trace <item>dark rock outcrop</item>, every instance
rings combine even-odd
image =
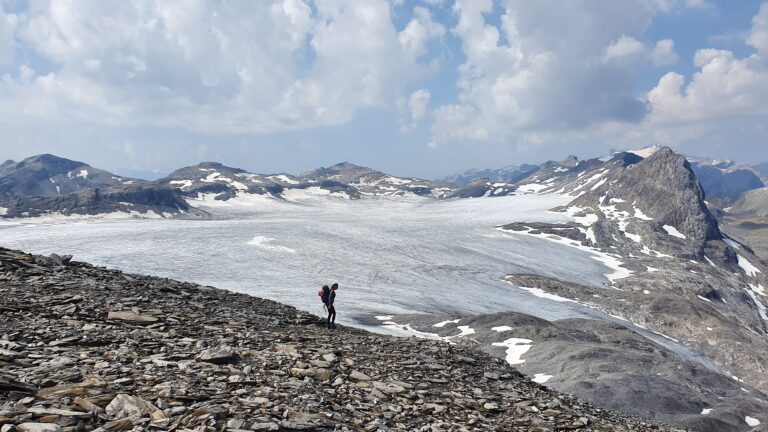
[[[16,217],[31,217],[52,214],[71,215],[75,214],[88,215],[117,212],[132,212],[145,213],[152,211],[158,214],[166,213],[177,214],[193,211],[182,198],[178,191],[170,188],[149,184],[138,185],[128,185],[106,189],[92,189],[57,197],[0,197],[0,207],[5,208],[3,217],[9,218]]]
[[[7,161],[0,166],[0,196],[28,196],[56,197],[90,189],[116,187],[126,184],[134,184],[144,182],[140,180],[121,177],[113,174],[90,166],[84,163],[63,158],[48,154],[44,154],[31,157],[19,162]]]

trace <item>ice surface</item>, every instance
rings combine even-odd
[[[742,247],[742,245],[736,241],[726,237],[722,237],[724,238],[722,240],[727,244],[735,249],[740,250]]]
[[[549,185],[536,183],[529,183],[531,184],[527,184],[518,186],[518,190],[522,192],[531,193],[536,193],[541,191],[549,187]]]
[[[501,332],[508,331],[512,330],[512,327],[508,326],[496,326],[498,327],[493,327],[491,330],[498,332]]]
[[[389,323],[396,314],[427,313],[470,315],[511,311],[531,314],[544,319],[585,318],[614,320],[609,316],[583,304],[538,297],[503,280],[510,273],[532,273],[599,288],[606,280],[603,274],[614,272],[593,258],[594,250],[567,246],[536,236],[509,234],[494,227],[512,222],[567,223],[568,216],[546,210],[567,204],[571,198],[557,195],[515,195],[491,199],[439,201],[431,198],[375,198],[349,201],[327,196],[308,195],[296,203],[246,193],[228,201],[198,200],[190,201],[214,215],[212,220],[138,219],[122,212],[104,216],[51,217],[0,221],[0,245],[42,254],[74,254],[76,259],[130,272],[178,279],[255,295],[288,304],[321,316],[326,315],[316,293],[323,284],[340,282],[337,300],[338,322],[383,331],[373,316],[386,316]],[[647,332],[645,336],[713,369],[717,366],[689,349]],[[414,335],[412,329],[392,323],[388,332]],[[258,236],[271,240],[247,244]],[[288,252],[264,246],[291,248],[295,253]]]

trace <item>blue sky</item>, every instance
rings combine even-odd
[[[432,178],[471,168],[560,159],[571,153],[587,159],[610,151],[663,143],[687,154],[732,159],[750,163],[768,160],[765,126],[768,109],[768,1],[645,0],[627,1],[426,0],[400,1],[267,0],[258,2],[44,1],[0,0],[0,159],[20,159],[43,151],[80,160],[125,175],[155,178],[179,167],[210,159],[256,172],[298,172],[347,160],[397,174]]]

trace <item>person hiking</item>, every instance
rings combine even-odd
[[[336,329],[335,322],[336,314],[334,304],[336,293],[337,288],[338,290],[338,283],[333,283],[328,292],[327,299],[323,300],[326,306],[328,312],[327,323],[329,329]],[[324,287],[324,293],[326,288]]]

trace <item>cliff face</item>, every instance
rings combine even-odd
[[[177,214],[191,210],[182,198],[179,191],[171,188],[149,184],[140,185],[129,185],[106,189],[91,189],[62,196],[52,197],[0,197],[0,206],[6,209],[3,216],[8,218],[19,217],[40,216],[51,213],[56,214],[69,215],[78,214],[87,215],[116,212],[116,211],[145,213],[149,212]]]
[[[500,360],[473,349],[436,341],[390,337],[342,327],[332,331],[323,327],[319,318],[271,301],[166,279],[124,274],[69,261],[68,257],[41,257],[0,249],[0,307],[5,319],[0,322],[0,363],[0,402],[3,424],[16,424],[19,430],[120,430],[139,429],[362,430],[542,430],[581,430],[628,431],[669,430],[632,417],[597,409],[574,398],[536,385]]]

